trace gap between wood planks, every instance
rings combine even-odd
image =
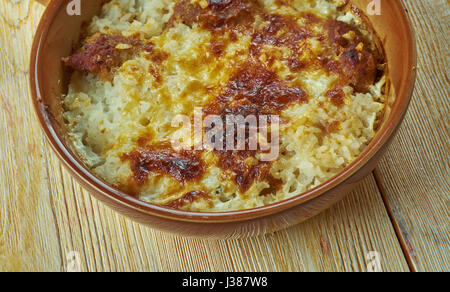
[[[50,176],[49,169],[49,165],[47,149],[44,145],[43,150],[43,154],[45,154],[45,163],[47,178],[47,184],[49,188],[49,199],[51,206],[51,210],[55,227],[57,239],[58,239],[58,250],[60,258],[60,268],[62,272],[64,268],[64,260],[61,243],[62,242],[61,237],[61,235],[59,225],[56,214],[55,205],[53,197],[53,193],[52,186],[49,180]],[[45,138],[42,134],[41,141],[42,145],[46,144]]]
[[[418,272],[413,262],[412,257],[410,253],[408,248],[408,244],[399,226],[397,221],[394,216],[392,208],[390,206],[388,201],[386,197],[387,195],[387,191],[384,187],[381,179],[378,173],[377,168],[373,171],[372,171],[376,184],[382,200],[387,212],[392,225],[395,231],[396,236],[402,249],[403,254],[407,262],[409,268],[411,272]]]

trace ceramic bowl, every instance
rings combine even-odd
[[[161,230],[187,236],[218,238],[236,238],[254,236],[276,231],[296,224],[314,216],[339,201],[373,170],[397,132],[407,110],[414,86],[416,66],[416,48],[414,36],[406,11],[400,0],[381,0],[382,8],[381,15],[368,16],[376,32],[383,42],[388,62],[391,87],[387,113],[374,139],[361,155],[350,165],[325,183],[305,193],[281,202],[255,209],[220,213],[200,213],[175,210],[143,202],[114,188],[92,174],[71,150],[66,138],[66,131],[62,116],[61,96],[66,92],[69,77],[60,58],[70,55],[74,44],[78,41],[82,24],[99,12],[103,0],[81,0],[82,12],[80,16],[70,16],[65,9],[71,0],[40,0],[47,6],[37,30],[31,52],[30,73],[32,98],[39,121],[50,144],[69,171],[93,196],[118,212],[139,222]],[[352,3],[365,12],[369,1],[365,0],[356,0]]]

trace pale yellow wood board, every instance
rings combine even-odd
[[[51,199],[48,189],[48,170],[45,156],[41,150],[46,148],[39,126],[36,122],[29,99],[28,82],[27,78],[28,54],[32,40],[29,36],[35,28],[39,19],[39,14],[31,15],[29,3],[25,2],[18,4],[1,0],[0,5],[0,110],[0,157],[1,161],[0,174],[0,270],[44,270],[61,268],[56,227],[51,204]]]
[[[184,271],[188,270],[205,271],[274,271],[278,270],[325,271],[366,270],[365,256],[368,251],[379,251],[381,256],[383,270],[405,271],[409,269],[373,176],[366,179],[357,190],[341,203],[317,217],[305,223],[275,234],[253,239],[226,241],[209,241],[176,237],[136,224],[106,208],[88,195],[70,176],[62,167],[44,139],[33,113],[28,92],[27,68],[29,51],[33,34],[43,9],[36,3],[24,0],[20,1],[0,0],[0,90],[1,96],[0,129],[0,159],[0,270],[65,270],[67,266],[66,256],[71,250],[81,254],[82,270],[97,271]],[[427,252],[417,255],[424,260],[432,262]]]
[[[448,72],[449,65],[450,3],[446,0],[434,0],[432,1],[404,1],[408,10],[418,37],[418,77],[415,91],[409,111],[397,138],[375,172],[377,178],[406,250],[413,270],[422,271],[450,271],[450,236],[449,213],[450,191],[449,109],[450,105]]]

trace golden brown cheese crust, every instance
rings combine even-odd
[[[169,29],[179,23],[183,23],[191,27],[196,25],[212,33],[212,38],[208,48],[213,56],[220,58],[228,46],[236,42],[239,37],[247,36],[251,38],[247,60],[238,66],[224,88],[214,89],[219,93],[205,108],[204,113],[224,117],[229,114],[247,115],[279,115],[286,107],[295,103],[299,104],[308,102],[308,94],[302,85],[290,80],[281,80],[274,65],[276,57],[264,53],[268,46],[288,50],[290,54],[286,61],[291,72],[296,73],[313,68],[320,68],[328,72],[339,74],[340,78],[326,94],[331,103],[339,107],[344,105],[344,86],[351,86],[358,92],[366,93],[380,75],[384,61],[377,49],[353,26],[337,20],[324,19],[311,13],[303,13],[304,22],[301,26],[295,17],[266,12],[256,0],[208,0],[207,8],[202,8],[199,3],[188,0],[182,0],[175,4],[173,14],[165,29]],[[152,43],[145,44],[136,37],[126,38],[122,36],[100,34],[87,39],[82,49],[64,60],[66,64],[76,70],[97,74],[103,78],[111,79],[113,69],[121,66],[126,59],[140,51],[148,52],[147,58],[154,64],[148,69],[159,85],[165,83],[159,71],[160,64],[168,58],[168,53],[155,50]],[[189,151],[176,152],[168,145],[145,145],[123,155],[122,159],[129,162],[133,173],[132,182],[139,194],[139,186],[145,184],[149,174],[154,173],[171,176],[181,184],[191,181],[200,181],[208,167],[202,160],[201,153]],[[234,181],[244,194],[256,181],[266,181],[271,185],[266,191],[278,189],[281,181],[272,177],[269,172],[273,163],[258,161],[249,165],[249,158],[256,159],[257,151],[223,151],[214,151],[217,158],[217,166],[227,173],[231,173]],[[167,205],[172,208],[182,208],[200,199],[208,200],[208,194],[204,191],[193,191]],[[322,54],[311,58],[302,58],[303,47],[306,40],[313,38],[320,40]],[[339,121],[331,121],[318,126],[326,136],[340,127]],[[278,5],[289,5],[289,1],[278,1]],[[255,24],[257,18],[264,23]]]
[[[256,59],[251,58],[248,62],[243,64],[229,81],[227,86],[222,94],[204,110],[206,115],[216,115],[222,117],[224,124],[227,125],[226,118],[227,115],[241,116],[246,117],[252,115],[258,116],[263,115],[279,115],[282,109],[293,103],[302,103],[307,101],[307,93],[300,86],[290,87],[280,80],[276,73],[271,71],[265,66],[256,61]],[[244,193],[256,180],[265,180],[271,167],[271,163],[259,161],[258,163],[249,165],[246,161],[250,158],[256,159],[258,151],[252,150],[221,150],[215,152],[219,157],[219,166],[225,170],[232,170],[235,174],[235,182]],[[246,149],[250,149],[248,142],[249,138],[247,132],[246,139]],[[226,144],[223,149],[227,149]],[[237,134],[233,135],[236,139]]]
[[[377,65],[384,63],[375,51],[370,51],[371,46],[361,36],[357,28],[341,21],[333,20],[326,21],[309,13],[303,15],[309,21],[305,27],[299,26],[296,20],[292,17],[265,13],[258,5],[256,1],[248,0],[208,0],[209,6],[204,10],[197,4],[193,4],[188,0],[182,0],[175,5],[174,12],[168,26],[180,22],[190,25],[198,22],[202,27],[215,33],[216,37],[210,44],[210,50],[214,55],[219,56],[228,43],[235,41],[237,31],[252,35],[251,55],[257,60],[261,47],[265,44],[289,48],[293,52],[288,61],[293,73],[310,66],[314,65],[314,61],[307,64],[300,62],[297,54],[301,51],[298,46],[301,41],[313,37],[310,26],[319,24],[324,26],[328,32],[328,36],[320,36],[328,39],[330,47],[334,54],[340,56],[339,61],[331,64],[325,61],[319,64],[327,70],[340,73],[344,79],[341,83],[350,83],[357,91],[367,92],[369,86],[374,83],[377,72]],[[109,77],[111,69],[121,65],[126,59],[123,53],[131,49],[152,51],[152,44],[143,45],[137,37],[124,37],[120,35],[108,35],[100,34],[87,39],[85,44],[80,51],[69,57],[64,59],[66,65],[83,72],[89,72],[99,74],[103,77]],[[262,29],[255,32],[252,28],[252,22],[256,15],[260,15],[269,24]],[[152,59],[156,64],[167,57],[164,54],[160,54]],[[125,49],[117,48],[122,44]],[[350,38],[344,36],[350,33]]]
[[[86,44],[82,47],[80,51],[67,58],[62,59],[67,66],[79,71],[93,73],[100,75],[101,78],[110,80],[112,78],[111,74],[111,70],[116,67],[121,66],[125,60],[129,59],[132,52],[138,50],[142,47],[142,42],[136,37],[124,37],[121,35],[114,35],[96,34],[86,40]]]
[[[182,209],[182,208],[195,202],[201,200],[205,200],[209,202],[210,205],[212,203],[211,198],[208,193],[209,192],[203,191],[193,191],[185,194],[180,198],[170,202],[164,206],[174,209]]]
[[[131,168],[134,174],[133,178],[137,184],[141,184],[145,183],[150,172],[155,172],[163,174],[167,174],[171,176],[181,183],[200,179],[204,173],[205,167],[198,151],[183,151],[177,152],[173,151],[171,145],[161,145],[155,146],[142,147],[138,148],[134,151],[123,156],[123,160],[127,160],[131,162]]]

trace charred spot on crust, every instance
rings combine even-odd
[[[323,20],[322,19],[315,15],[316,14],[310,13],[302,13],[302,17],[309,23],[319,23]]]
[[[170,54],[164,51],[158,50],[154,48],[154,44],[150,42],[144,46],[144,50],[149,54],[148,59],[153,61],[156,64],[160,65],[161,63],[169,58]]]
[[[190,205],[195,202],[203,199],[204,200],[209,201],[211,204],[211,198],[207,192],[203,191],[192,191],[190,192],[185,194],[180,198],[176,200],[172,201],[165,205],[166,207],[178,210],[184,207],[185,206]]]
[[[294,56],[288,59],[288,66],[292,72],[298,72],[307,67],[307,63],[306,65],[305,63],[300,61],[299,59]]]
[[[332,72],[337,74],[341,74],[342,72],[341,66],[340,62],[333,60],[327,57],[319,57],[319,59],[318,60],[323,69],[328,72]]]
[[[96,34],[87,40],[85,45],[80,50],[69,57],[63,58],[63,62],[68,66],[74,69],[82,72],[98,74],[103,79],[108,80],[112,80],[111,69],[115,67],[121,66],[124,61],[129,58],[136,48],[138,48],[142,45],[140,40],[138,38],[130,37],[124,37],[120,35],[114,35]],[[122,49],[117,46],[124,45]]]
[[[231,28],[236,29],[240,26],[244,27],[253,22],[254,18],[254,13],[257,8],[257,4],[256,1],[250,0],[208,0],[208,8],[210,12],[200,16],[199,20],[202,24],[204,28],[211,30],[226,28]]]
[[[148,42],[143,48],[146,53],[148,53],[144,55],[144,57],[149,60],[153,62],[152,63],[149,68],[149,72],[154,78],[157,86],[161,85],[161,84],[163,80],[161,74],[161,64],[170,57],[170,54],[166,52],[159,49],[155,49],[153,44],[152,42]]]
[[[255,56],[259,55],[261,46],[265,44],[279,47],[284,46],[289,48],[293,51],[294,55],[298,52],[298,43],[312,36],[311,31],[306,28],[299,25],[298,24],[295,18],[273,14],[263,14],[263,18],[270,23],[267,26],[255,33],[252,40],[251,54]]]
[[[336,89],[329,90],[326,94],[326,95],[330,100],[331,102],[337,106],[343,106],[344,104],[344,102],[345,94],[343,90],[339,88],[334,88]]]
[[[364,39],[358,29],[349,24],[335,20],[326,22],[325,26],[328,31],[329,42],[339,59],[339,64],[334,63],[332,67],[326,66],[325,68],[336,73],[340,71],[341,77],[345,80],[359,92],[368,92],[369,88],[376,80],[378,72],[378,68],[381,67],[384,59],[368,41]]]
[[[188,181],[195,181],[199,179],[203,176],[205,169],[204,163],[201,159],[200,152],[184,150],[176,153],[169,145],[159,146],[160,147],[152,146],[144,148],[139,148],[130,153],[123,155],[122,160],[127,160],[131,162],[131,168],[134,180],[139,184],[144,184],[147,180],[150,173],[167,174],[171,176],[182,184]]]
[[[335,132],[340,128],[341,124],[341,122],[337,121],[334,121],[330,122],[326,122],[317,124],[317,127],[322,130],[323,134],[327,135]]]
[[[180,22],[190,27],[192,27],[194,23],[198,22],[198,18],[201,13],[202,9],[199,5],[191,4],[190,0],[181,0],[175,4],[174,9],[173,15],[169,21],[168,27],[172,26],[176,23]]]
[[[254,158],[254,152],[248,151],[223,151],[220,156],[220,162],[219,166],[223,169],[228,170],[232,170],[235,176],[235,183],[239,186],[241,191],[244,192],[250,188],[254,182],[263,180],[269,172],[272,164],[269,162],[260,162],[256,165],[250,165],[245,162],[249,158]]]
[[[225,43],[221,41],[213,40],[210,44],[210,49],[212,53],[216,56],[221,56],[226,47]]]
[[[260,196],[264,196],[269,195],[275,193],[281,189],[283,184],[283,182],[281,179],[277,179],[275,178],[270,174],[268,174],[265,178],[265,182],[266,180],[269,185],[269,188],[264,189],[260,194]]]
[[[198,4],[194,4],[189,0],[183,0],[175,4],[173,16],[169,22],[169,26],[178,21],[192,27],[194,23],[199,23],[202,27],[211,31],[218,30],[228,27],[236,28],[241,25],[245,26],[245,25],[253,22],[253,15],[252,11],[257,7],[256,1],[250,0],[208,0],[208,8],[202,9]]]
[[[280,80],[276,73],[270,70],[260,63],[250,61],[243,64],[229,81],[224,93],[219,96],[214,106],[222,106],[220,112],[224,113],[227,108],[232,109],[237,103],[244,104],[248,101],[255,109],[249,114],[254,114],[256,109],[259,114],[274,114],[278,113],[288,105],[297,102],[307,102],[307,94],[301,87],[290,87],[286,85],[284,81]],[[234,110],[231,110],[230,114],[234,114]]]
[[[376,75],[377,73],[376,68],[376,64],[373,55],[365,50],[358,51],[355,48],[351,48],[343,53],[340,58],[343,67],[343,71],[348,79],[350,83],[357,91],[362,92],[367,92],[369,88],[375,81]]]
[[[335,20],[331,20],[326,22],[325,26],[328,31],[328,39],[330,44],[339,47],[345,48],[349,46],[350,42],[347,38],[344,37],[344,35],[351,31],[352,31],[356,30],[349,24],[341,21]]]

